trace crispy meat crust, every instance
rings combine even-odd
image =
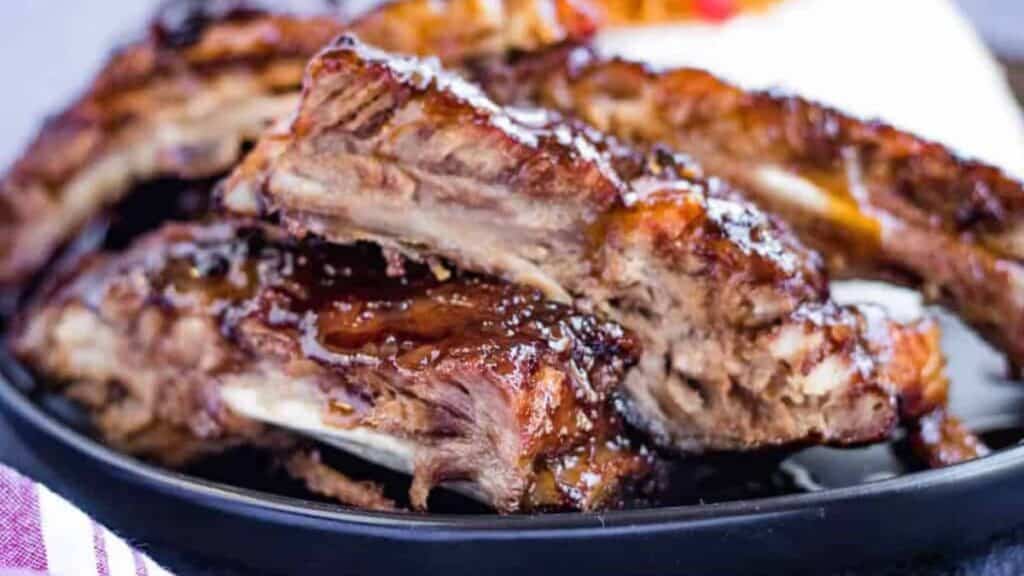
[[[292,110],[306,60],[344,28],[395,50],[437,55],[448,62],[514,48],[531,49],[563,39],[584,37],[595,29],[585,4],[561,0],[506,0],[498,3],[479,0],[410,0],[392,3],[347,25],[330,17],[303,17],[235,11],[185,34],[155,26],[149,37],[116,53],[81,99],[46,123],[31,146],[0,184],[0,287],[15,285],[37,270],[57,248],[92,215],[123,196],[133,183],[160,176],[205,177],[228,170],[238,160],[243,144],[254,140],[268,124]]]
[[[501,109],[473,86],[425,61],[396,57],[344,37],[310,62],[301,108],[291,126],[267,135],[222,189],[225,206],[244,213],[276,212],[295,234],[314,233],[342,243],[365,238],[413,255],[441,254],[467,269],[480,270],[543,288],[549,295],[607,315],[638,333],[645,354],[626,380],[632,418],[667,443],[684,450],[737,449],[810,441],[849,444],[884,438],[895,421],[894,385],[887,373],[888,344],[873,341],[860,312],[831,305],[820,263],[775,222],[757,211],[719,182],[702,180],[697,169],[662,149],[642,155],[585,127],[537,110]]]
[[[424,508],[430,488],[441,482],[465,482],[502,512],[554,508],[594,509],[616,505],[622,489],[649,469],[648,457],[632,450],[623,438],[609,396],[635,357],[636,342],[618,327],[543,300],[539,292],[474,276],[456,275],[441,283],[427,267],[407,263],[401,278],[388,277],[389,264],[368,246],[344,248],[293,242],[275,230],[255,225],[219,223],[207,225],[171,225],[144,239],[123,256],[99,258],[31,315],[14,335],[14,348],[24,360],[52,377],[73,382],[72,395],[94,409],[100,429],[115,445],[178,464],[193,454],[175,446],[140,444],[139,437],[155,427],[171,426],[180,432],[182,444],[209,450],[244,442],[262,443],[273,437],[262,427],[230,411],[224,387],[253,387],[285,396],[293,392],[317,402],[324,424],[342,430],[366,430],[390,439],[385,445],[409,446],[413,481],[412,503]],[[75,388],[102,391],[95,398],[82,398]]]
[[[698,69],[653,71],[639,64],[596,57],[589,49],[563,45],[537,54],[477,63],[473,74],[499,102],[540,104],[584,120],[599,129],[639,145],[663,144],[695,158],[710,175],[722,177],[742,188],[758,204],[784,217],[808,244],[824,252],[837,275],[898,280],[920,287],[929,299],[949,304],[1017,363],[1024,361],[1024,259],[1024,187],[995,168],[959,158],[947,149],[878,122],[864,122],[798,97],[742,90]]]

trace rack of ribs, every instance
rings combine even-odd
[[[291,125],[269,132],[221,189],[224,207],[241,214],[277,217],[296,236],[311,234],[342,244],[365,239],[382,245],[393,258],[408,257],[432,264],[439,275],[447,273],[438,256],[462,269],[500,276],[508,281],[540,288],[549,298],[616,321],[637,335],[643,353],[624,378],[624,412],[662,444],[684,451],[737,450],[810,442],[849,445],[884,439],[898,419],[897,398],[945,399],[945,381],[933,326],[874,322],[860,309],[839,307],[828,300],[825,276],[815,255],[799,246],[786,229],[739,198],[720,182],[701,179],[691,165],[661,148],[644,155],[587,127],[536,109],[502,109],[474,86],[426,61],[391,55],[344,36],[310,62],[300,108]]]
[[[799,98],[764,92],[747,92],[694,68],[654,71],[640,64],[598,57],[590,48],[568,45],[533,53],[476,62],[472,74],[499,103],[548,106],[639,146],[665,145],[696,160],[709,175],[720,177],[738,187],[759,206],[783,217],[808,245],[823,253],[836,276],[894,280],[919,288],[931,301],[947,304],[1003,351],[1015,366],[1024,363],[1024,237],[1024,187],[995,168],[959,158],[945,148],[877,122],[864,122]]]
[[[207,224],[171,224],[141,239],[125,253],[93,256],[63,287],[49,292],[11,335],[14,351],[43,374],[71,384],[66,393],[92,409],[99,432],[114,446],[173,465],[241,443],[271,446],[281,442],[280,433],[242,415],[284,418],[295,431],[315,430],[354,454],[415,476],[409,500],[425,509],[429,490],[438,483],[449,483],[503,512],[551,509],[597,509],[617,505],[622,494],[651,471],[652,455],[624,440],[611,396],[623,373],[637,361],[637,341],[617,325],[545,300],[540,292],[477,275],[456,273],[442,283],[427,266],[407,262],[397,277],[377,247],[366,245],[342,247],[292,239],[275,228],[255,223],[228,220]]]
[[[560,0],[443,0],[409,0],[389,4],[348,24],[327,16],[295,16],[236,10],[215,16],[191,15],[173,28],[157,21],[148,38],[116,53],[79,101],[47,122],[34,142],[0,183],[0,288],[11,289],[28,278],[91,217],[126,194],[134,184],[160,177],[196,178],[217,175],[232,169],[245,145],[255,140],[265,127],[294,109],[306,61],[344,28],[394,50],[435,55],[448,62],[512,49],[533,49],[565,39],[587,37],[595,28],[583,3]]]

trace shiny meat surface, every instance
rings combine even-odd
[[[414,473],[411,502],[424,509],[430,489],[438,483],[459,483],[502,512],[547,509],[597,509],[616,505],[622,488],[648,471],[649,457],[628,447],[609,398],[627,368],[636,361],[636,341],[619,327],[545,300],[540,292],[480,277],[447,272],[445,282],[426,266],[405,262],[400,276],[372,245],[341,247],[290,240],[276,230],[256,225],[225,222],[205,225],[171,225],[143,239],[123,255],[98,257],[25,319],[13,342],[18,355],[47,375],[104,394],[86,401],[96,411],[99,428],[115,445],[181,464],[192,452],[142,441],[151,430],[171,426],[200,449],[268,439],[262,426],[234,412],[229,394],[260,393],[275,405],[294,397],[318,407],[321,422]],[[137,418],[125,420],[118,411],[127,403],[136,408]]]
[[[563,39],[584,37],[594,30],[584,4],[559,0],[510,0],[487,2],[480,0],[411,0],[391,3],[349,24],[324,16],[301,17],[236,10],[215,17],[180,15],[173,27],[162,20],[155,23],[149,37],[116,53],[80,99],[45,124],[35,141],[0,183],[0,287],[10,287],[26,279],[92,216],[127,193],[134,184],[160,177],[206,177],[226,171],[238,160],[242,149],[271,123],[293,111],[306,60],[344,29],[396,50],[437,55],[447,61],[507,50],[534,48]]]
[[[962,423],[942,410],[937,410],[922,417],[911,430],[910,444],[917,457],[931,467],[936,468],[952,465],[984,456],[990,453],[989,448],[972,432]]]
[[[311,233],[338,242],[367,239],[413,257],[444,256],[464,269],[482,271],[543,289],[549,297],[606,315],[637,333],[644,353],[625,381],[629,416],[665,444],[687,451],[744,449],[805,442],[855,444],[884,438],[896,421],[896,388],[885,370],[891,356],[885,342],[874,342],[860,312],[829,303],[820,263],[782,228],[716,181],[703,180],[691,165],[662,149],[643,155],[592,130],[535,109],[503,109],[470,84],[426,61],[389,55],[345,37],[314,59],[308,70],[302,105],[292,125],[268,134],[222,189],[224,205],[241,213],[275,213],[297,235]]]
[[[544,105],[585,121],[598,129],[641,146],[664,145],[694,158],[711,175],[721,177],[740,187],[756,204],[785,218],[807,244],[823,252],[836,275],[900,281],[919,288],[930,300],[948,304],[1018,364],[1024,362],[1024,187],[995,168],[959,158],[945,148],[877,122],[864,122],[799,98],[772,93],[744,91],[698,69],[652,71],[639,64],[599,58],[587,48],[564,46],[476,65],[473,74],[500,103]]]

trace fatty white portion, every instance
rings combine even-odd
[[[296,432],[377,465],[406,474],[412,474],[415,468],[416,448],[414,444],[391,435],[381,433],[366,427],[341,428],[324,423],[325,401],[314,383],[285,377],[282,373],[277,377],[269,373],[263,378],[237,376],[227,377],[220,388],[220,397],[231,410],[245,417]],[[485,503],[490,501],[477,486],[462,482],[442,484],[442,486]]]

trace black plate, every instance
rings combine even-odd
[[[923,554],[946,553],[1024,523],[1024,447],[1016,447],[1024,397],[1020,385],[1002,379],[1002,360],[954,321],[944,318],[955,386],[953,407],[996,445],[1009,446],[986,458],[941,470],[909,472],[888,446],[842,452],[818,448],[800,453],[766,473],[764,460],[739,460],[710,471],[701,465],[681,465],[681,491],[724,502],[670,506],[596,514],[558,514],[527,517],[501,517],[477,514],[385,514],[354,511],[308,498],[267,479],[267,470],[244,456],[229,457],[218,466],[195,470],[206,478],[167,471],[109,450],[79,431],[78,413],[40,393],[36,382],[7,357],[0,364],[0,401],[23,440],[60,478],[57,488],[102,521],[131,536],[271,572],[289,574],[522,574],[526,573],[651,574],[793,573],[886,563]],[[790,482],[771,482],[783,472]]]

